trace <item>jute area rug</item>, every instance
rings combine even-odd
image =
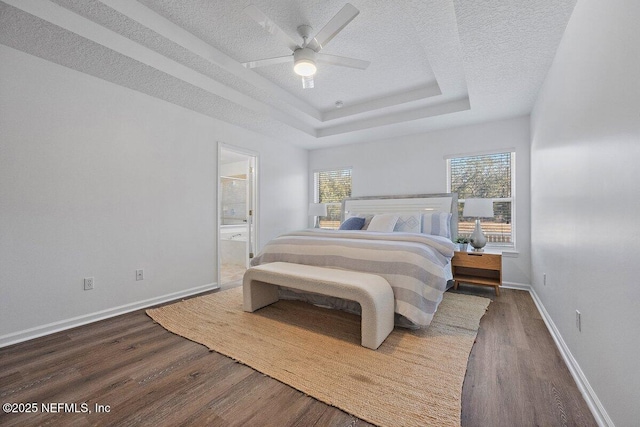
[[[410,331],[396,327],[378,350],[371,350],[360,346],[360,317],[343,312],[320,308],[301,302],[281,301],[253,313],[245,313],[242,309],[242,287],[190,299],[159,308],[147,310],[147,314],[166,329],[234,359],[326,403],[337,407],[368,422],[381,426],[460,426],[461,392],[469,354],[477,334],[480,320],[490,303],[490,299],[458,294],[446,293],[428,330]]]

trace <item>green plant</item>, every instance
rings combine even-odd
[[[469,237],[462,236],[458,236],[455,242],[455,243],[459,243],[462,244],[467,243],[467,245],[470,241]]]

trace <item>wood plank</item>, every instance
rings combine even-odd
[[[111,413],[71,414],[0,414],[0,425],[132,425],[136,424],[236,426],[243,425],[304,426],[365,426],[369,424],[283,384],[202,346],[170,333],[154,323],[142,310],[42,338],[0,349],[0,392],[3,402],[85,402],[111,405]],[[494,301],[481,321],[477,339],[470,355],[462,393],[462,426],[564,425],[596,426],[595,422],[561,357],[528,292],[505,289],[497,299],[490,288],[461,285],[458,292],[486,296]]]

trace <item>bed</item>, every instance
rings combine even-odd
[[[451,283],[451,272],[450,263],[454,249],[453,239],[457,233],[457,194],[451,193],[401,196],[385,196],[350,198],[344,200],[342,206],[342,224],[364,224],[367,229],[343,230],[310,229],[291,232],[270,241],[251,262],[251,266],[280,261],[373,273],[384,277],[392,287],[395,300],[395,324],[402,327],[417,328],[429,326],[444,293]],[[280,298],[301,300],[314,304],[342,310],[359,314],[360,307],[356,302],[280,288]]]

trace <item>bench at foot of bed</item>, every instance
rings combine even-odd
[[[275,262],[249,268],[243,277],[243,310],[251,313],[278,300],[278,286],[356,301],[361,305],[361,346],[376,350],[394,328],[394,295],[391,287],[385,278],[373,274],[283,262]]]

